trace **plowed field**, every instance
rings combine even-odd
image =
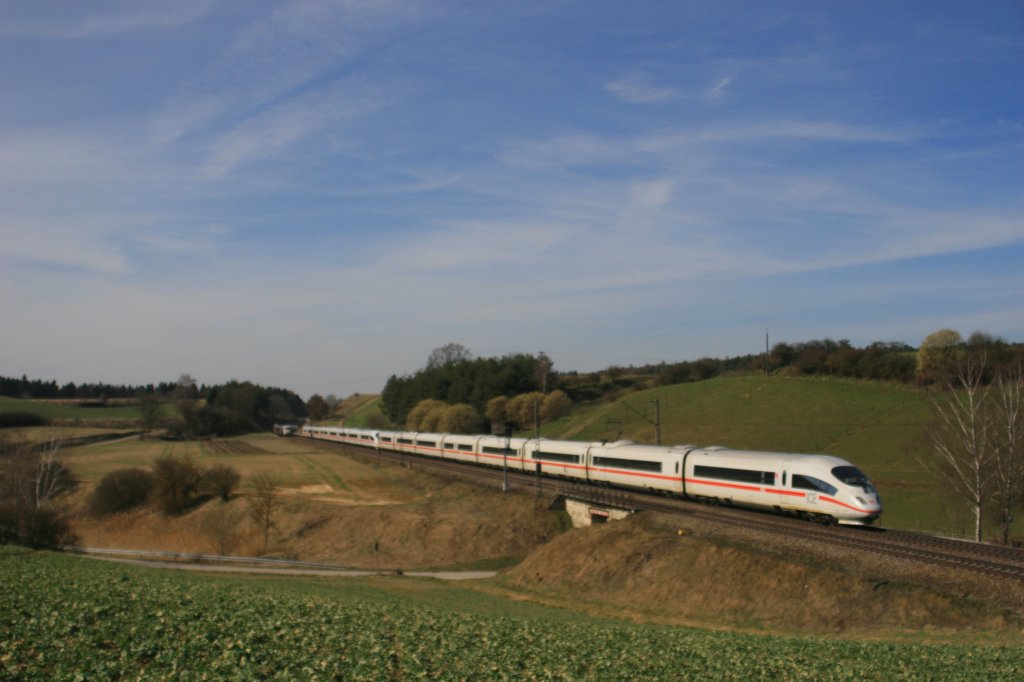
[[[270,452],[250,442],[242,440],[211,440],[203,443],[204,447],[209,454],[215,455],[234,454],[238,455],[261,454],[271,454]]]

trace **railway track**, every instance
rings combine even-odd
[[[827,544],[859,552],[900,559],[1011,581],[1024,581],[1024,551],[1016,548],[984,544],[905,531],[880,528],[838,527],[818,525],[807,521],[755,511],[710,506],[692,501],[545,477],[467,464],[326,441],[315,441],[330,449],[356,454],[500,488],[507,484],[511,491],[553,496],[560,495],[592,503],[637,511],[648,510],[694,518],[784,537]]]

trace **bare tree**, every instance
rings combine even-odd
[[[55,499],[74,490],[78,484],[78,480],[58,456],[62,443],[58,436],[52,435],[39,448],[31,471],[32,499],[36,510],[45,506],[52,507]]]
[[[140,415],[140,422],[143,440],[150,434],[159,423],[161,414],[163,407],[163,402],[156,393],[144,391],[140,391],[137,396],[137,405]]]
[[[173,392],[174,401],[194,400],[199,397],[196,380],[189,373],[182,373],[176,382],[176,386]]]
[[[994,482],[992,496],[996,520],[1000,527],[1003,544],[1010,544],[1010,528],[1013,521],[1013,512],[1024,500],[1024,368],[1019,364],[1012,369],[1002,372],[996,381],[994,407],[994,434],[996,445],[993,460],[993,474]]]
[[[226,465],[214,465],[204,472],[202,478],[202,488],[209,493],[219,497],[223,501],[228,501],[231,497],[231,495],[241,480],[241,476],[236,468]]]
[[[986,359],[967,356],[959,365],[955,381],[951,383],[944,399],[934,401],[938,419],[929,436],[936,459],[923,462],[926,466],[949,484],[951,489],[968,504],[974,516],[974,540],[981,542],[983,530],[983,511],[989,496],[993,477],[991,464],[995,454],[993,423],[989,401],[989,388],[982,383]]]
[[[536,374],[537,384],[541,389],[542,395],[547,393],[548,378],[553,366],[553,362],[547,354],[541,351],[536,358]]]
[[[65,510],[56,504],[58,499],[75,489],[79,482],[58,456],[61,441],[53,437],[41,447],[34,447],[25,442],[12,441],[0,436],[0,544],[11,543],[35,547],[58,546],[72,540]]]
[[[202,481],[203,471],[191,457],[179,457],[169,454],[159,456],[153,463],[154,488],[152,492],[157,508],[165,515],[179,515],[184,513],[192,504]]]
[[[244,510],[234,508],[227,505],[218,505],[207,513],[202,519],[201,528],[209,539],[216,553],[222,556],[230,554],[237,547],[239,539],[238,527],[244,517]]]
[[[274,519],[279,503],[279,485],[277,479],[272,475],[260,472],[252,476],[248,482],[249,494],[247,499],[249,506],[250,516],[262,533],[263,537],[263,550],[265,553],[269,545],[270,530],[274,527]]]

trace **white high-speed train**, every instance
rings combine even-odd
[[[823,521],[857,525],[871,524],[881,516],[882,506],[878,493],[865,474],[847,461],[833,456],[735,450],[719,447],[641,445],[625,440],[610,442],[584,442],[495,436],[393,431],[305,425],[300,434],[309,437],[431,457],[578,480],[653,491],[706,501],[774,510]]]

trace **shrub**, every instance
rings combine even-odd
[[[53,507],[34,507],[20,503],[15,500],[6,499],[0,502],[0,544],[14,544],[36,548],[59,548],[66,544],[75,543],[75,538],[71,531],[65,515],[61,510]]]
[[[89,498],[88,505],[91,512],[97,515],[106,515],[134,508],[145,504],[152,492],[154,485],[154,476],[150,472],[137,468],[127,468],[114,471],[104,476]]]
[[[12,428],[23,427],[44,426],[49,423],[47,419],[40,415],[28,412],[5,412],[0,414],[0,428]]]
[[[191,505],[202,481],[202,472],[192,459],[165,455],[155,460],[153,467],[154,484],[153,491],[153,500],[158,510],[165,515],[178,515],[184,513]]]
[[[223,500],[227,501],[239,483],[241,479],[239,472],[235,468],[225,465],[215,465],[207,470],[203,475],[203,490],[212,495],[218,496]]]

